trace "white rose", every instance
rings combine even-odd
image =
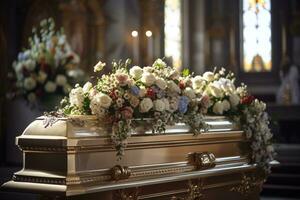
[[[223,100],[222,102],[223,106],[223,110],[226,111],[230,110],[230,102],[229,104],[228,100]]]
[[[165,80],[161,78],[157,78],[159,79],[156,79],[155,83],[160,89],[165,90],[167,86],[167,84]]]
[[[191,99],[195,99],[196,97],[195,93],[193,89],[189,87],[187,87],[187,89],[186,87],[183,93],[183,94]]]
[[[212,94],[214,97],[221,98],[224,96],[222,89],[221,89],[219,84],[216,82],[212,82],[214,83],[209,84],[208,88],[211,95]]]
[[[25,68],[30,71],[33,71],[35,69],[36,65],[35,61],[30,59],[29,59],[25,61]]]
[[[27,90],[31,90],[35,88],[37,83],[36,82],[33,78],[29,77],[27,78],[25,78],[24,83],[24,88]]]
[[[203,87],[205,85],[205,81],[204,81],[203,77],[202,77],[198,75],[199,76],[195,76],[192,80],[192,85],[194,89],[197,89]]]
[[[94,72],[101,72],[99,71],[103,70],[104,66],[105,68],[106,63],[102,63],[100,60],[94,67]]]
[[[146,94],[147,90],[143,87],[141,87],[139,91],[139,97],[144,97]]]
[[[240,98],[237,94],[234,93],[230,95],[229,98],[230,103],[232,107],[235,107],[239,104]]]
[[[137,66],[133,66],[129,71],[129,74],[135,79],[140,79],[143,73],[143,71],[141,67]]]
[[[165,105],[165,109],[166,111],[170,111],[170,105],[168,99],[164,98],[161,100],[163,101]]]
[[[144,98],[140,103],[140,112],[144,113],[149,111],[153,106],[153,103],[151,99],[149,98]]]
[[[221,101],[219,101],[215,103],[213,107],[213,112],[216,114],[222,115],[224,111],[223,104]]]
[[[50,81],[48,81],[44,87],[45,91],[49,93],[51,93],[55,92],[57,86],[54,82]]]
[[[29,102],[35,102],[36,101],[36,97],[35,93],[32,92],[28,94],[27,98]]]
[[[108,108],[109,108],[112,102],[112,99],[107,95],[103,93],[99,93],[93,97],[98,101],[98,102],[100,106],[107,109]]]
[[[48,75],[44,72],[43,71],[39,71],[37,78],[37,81],[41,83],[44,83]]]
[[[155,76],[151,73],[147,72],[145,73],[143,73],[141,80],[145,85],[149,86],[153,85],[156,80]]]
[[[64,86],[67,82],[67,80],[65,76],[60,74],[56,76],[56,80],[55,81],[58,86]]]
[[[209,71],[207,73],[206,71],[203,75],[203,77],[206,81],[210,82],[214,80],[214,73],[213,73]]]
[[[93,86],[92,83],[88,82],[86,82],[83,87],[83,91],[84,93],[88,93],[92,87]]]
[[[158,111],[163,112],[165,109],[165,104],[163,100],[159,99],[158,99],[154,101],[153,100],[154,108],[157,112]]]
[[[174,81],[168,81],[168,87],[172,93],[173,92],[180,93],[181,90],[180,89],[177,84],[176,85]]]

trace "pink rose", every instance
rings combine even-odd
[[[123,73],[117,73],[116,76],[117,82],[118,80],[119,85],[123,86],[127,85],[128,81],[127,83],[129,76],[127,74]]]
[[[126,119],[131,119],[133,115],[133,109],[131,107],[127,106],[121,109],[121,111],[122,117]]]

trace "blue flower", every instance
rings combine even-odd
[[[189,101],[188,97],[184,96],[181,96],[179,100],[178,107],[178,109],[180,113],[184,113],[187,112],[187,108]]]
[[[138,96],[139,94],[140,89],[135,85],[134,84],[131,88],[131,91],[133,95]]]

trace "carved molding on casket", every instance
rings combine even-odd
[[[38,183],[51,184],[55,184],[62,185],[66,184],[66,183],[65,179],[53,178],[36,177],[30,176],[25,176],[13,175],[12,179],[15,181],[20,182],[29,182]]]
[[[114,192],[114,196],[113,199],[116,200],[138,200],[138,196],[139,192],[138,188],[133,188],[135,189],[128,189],[116,190],[118,191]]]
[[[114,166],[111,170],[111,178],[114,180],[128,179],[131,175],[131,171],[127,166],[123,166],[118,165]]]
[[[199,179],[195,185],[192,181],[189,181],[189,187],[186,195],[183,197],[172,196],[171,199],[172,200],[203,200],[205,197],[203,193],[204,189],[203,188],[204,184],[202,178],[200,181]]]
[[[260,178],[254,175],[250,175],[242,174],[241,181],[239,184],[231,188],[231,191],[239,193],[244,196],[247,196],[252,193],[258,188],[261,188],[263,180]]]
[[[207,169],[215,167],[216,163],[215,164],[216,160],[215,155],[213,153],[205,152],[196,152],[192,153],[189,153],[188,155],[188,159],[189,163],[190,163],[195,166],[197,170]]]

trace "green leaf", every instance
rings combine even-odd
[[[186,77],[190,75],[190,73],[189,69],[183,69],[182,74],[185,78]]]

